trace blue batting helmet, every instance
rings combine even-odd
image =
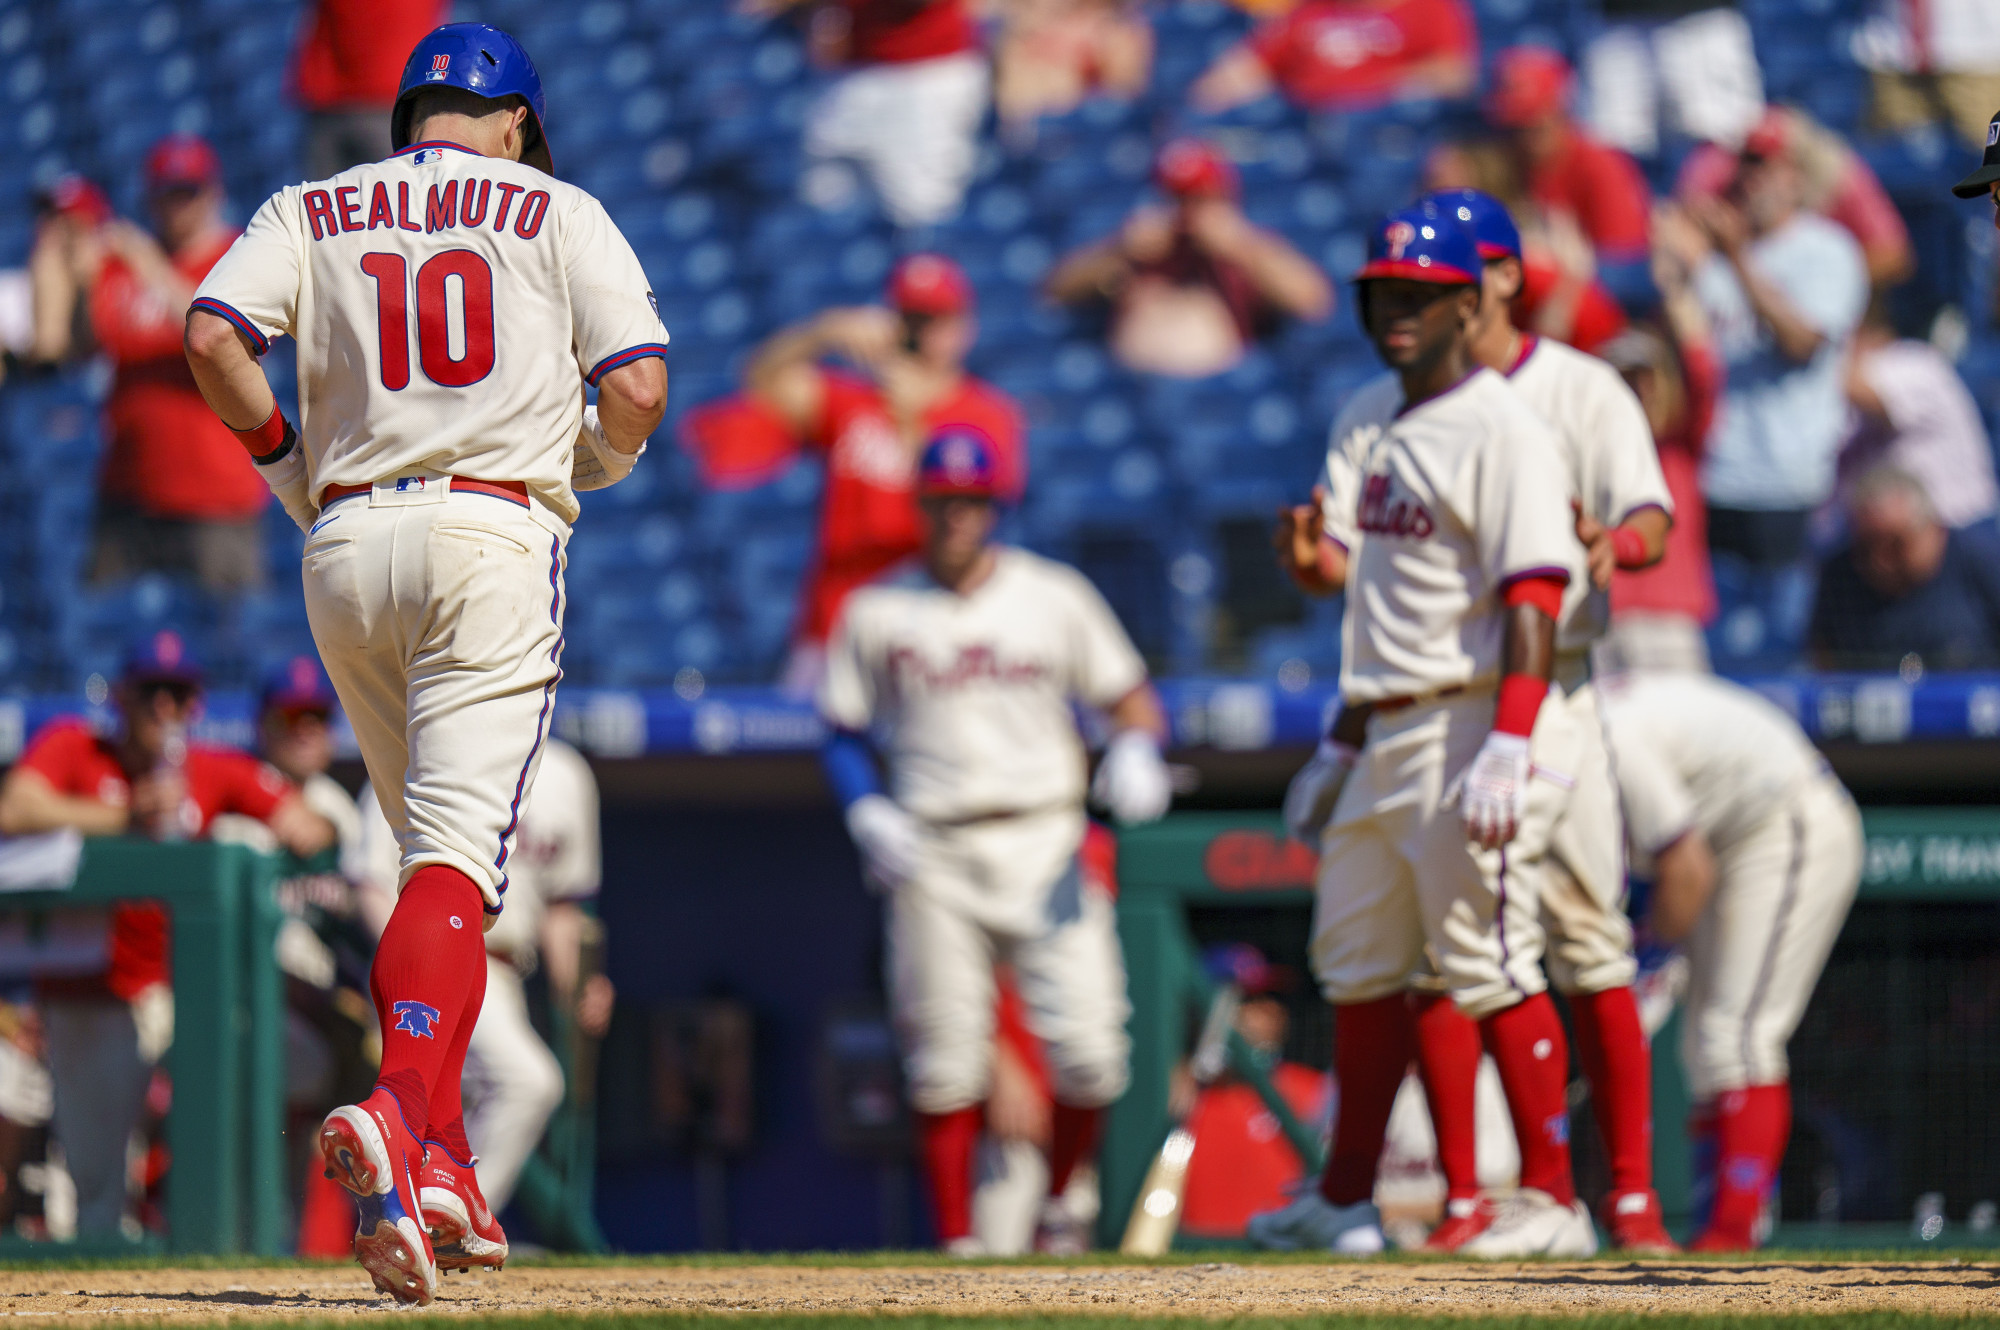
[[[413,107],[417,95],[431,87],[455,87],[491,100],[519,94],[530,109],[523,161],[553,176],[553,167],[545,132],[545,98],[540,77],[525,50],[507,32],[483,23],[459,22],[441,25],[419,41],[406,62],[392,114],[391,141],[396,152],[410,145]]]
[[[1427,199],[1411,207],[1391,213],[1371,232],[1366,261],[1354,279],[1359,282],[1388,277],[1443,284],[1481,284],[1483,266],[1473,234],[1453,215]]]
[[[916,489],[919,495],[927,497],[951,497],[998,498],[1000,491],[997,449],[985,431],[966,425],[948,425],[932,435],[919,461]]]
[[[1493,196],[1475,189],[1439,190],[1426,199],[1451,213],[1473,234],[1481,259],[1489,261],[1506,258],[1521,259],[1522,243],[1518,228],[1505,205]]]

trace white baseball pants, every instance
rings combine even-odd
[[[1632,928],[1625,911],[1626,885],[1625,831],[1614,771],[1604,736],[1596,689],[1586,681],[1559,700],[1569,713],[1578,741],[1575,779],[1552,832],[1542,895],[1542,920],[1547,936],[1547,965],[1551,982],[1564,993],[1596,993],[1630,985],[1637,977]],[[1547,705],[1559,704],[1553,692]]]
[[[899,226],[921,226],[945,221],[957,213],[976,162],[976,138],[990,99],[990,70],[982,53],[967,52],[926,60],[866,66],[841,76],[809,111],[803,147],[810,158],[852,160],[861,166],[875,186],[891,219]]]
[[[1430,952],[1446,992],[1474,1020],[1501,1011],[1547,988],[1540,964],[1544,948],[1539,905],[1550,832],[1568,794],[1581,743],[1568,707],[1544,704],[1530,742],[1533,765],[1523,823],[1513,842],[1497,851],[1481,851],[1467,841],[1457,809],[1442,806],[1447,785],[1469,764],[1492,727],[1495,699],[1490,691],[1415,704],[1371,719],[1363,753],[1344,788],[1323,841],[1310,955],[1323,993],[1335,1005],[1374,1000],[1405,989]]]
[[[480,1189],[495,1214],[507,1205],[525,1163],[540,1142],[549,1119],[564,1098],[565,1078],[556,1057],[535,1031],[529,1017],[521,975],[511,963],[489,956],[486,994],[468,1046],[462,1083],[467,1136],[477,1157],[476,1174]]]
[[[450,494],[446,477],[427,476],[399,492],[394,478],[328,507],[308,537],[303,555],[305,600],[314,638],[358,742],[373,787],[401,851],[401,882],[426,863],[443,863],[468,875],[481,888],[489,915],[499,913],[521,807],[532,785],[559,680],[568,526],[546,510],[479,493]]]
[[[1864,848],[1860,814],[1847,792],[1830,773],[1808,782],[1755,831],[1717,854],[1715,893],[1685,945],[1691,972],[1684,1010],[1682,1053],[1696,1101],[1731,1090],[1785,1082],[1789,1073],[1786,1045],[1799,1023],[1857,892]]]
[[[912,1104],[923,1113],[948,1113],[984,1101],[990,1084],[997,963],[1011,963],[1031,1030],[1045,1047],[1055,1099],[1077,1108],[1105,1106],[1122,1095],[1129,1078],[1128,998],[1112,903],[1101,887],[1087,880],[1076,861],[1085,826],[1080,810],[1062,809],[958,826],[929,826],[916,874],[891,900],[888,924],[889,988]]]

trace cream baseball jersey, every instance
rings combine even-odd
[[[1146,681],[1145,666],[1109,606],[1081,573],[1023,550],[1001,547],[993,573],[967,596],[939,587],[920,566],[907,565],[849,597],[834,628],[818,707],[829,725],[874,734],[890,769],[891,795],[918,817],[943,822],[1082,804],[1087,760],[1071,704],[1110,707]]]
[[[1570,470],[1572,488],[1586,515],[1611,528],[1641,509],[1654,506],[1672,516],[1672,502],[1660,467],[1649,421],[1636,396],[1612,365],[1555,340],[1529,335],[1507,380],[1552,430]],[[1557,650],[1583,651],[1609,628],[1609,596],[1581,576],[1567,588]]]
[[[1342,696],[1355,703],[1497,681],[1503,636],[1502,593],[1509,581],[1548,574],[1574,582],[1581,574],[1581,548],[1574,536],[1567,465],[1551,432],[1503,378],[1482,368],[1448,391],[1405,411],[1397,381],[1371,383],[1342,412],[1328,460],[1327,532],[1350,549],[1343,633]]]
[[[1615,675],[1598,680],[1600,708],[1621,794],[1635,873],[1651,872],[1654,855],[1692,828],[1699,828],[1715,848],[1724,849],[1762,823],[1794,790],[1826,769],[1823,759],[1794,721],[1771,702],[1747,688],[1707,675],[1659,672]]]
[[[315,499],[329,484],[365,485],[419,471],[524,483],[554,511],[572,522],[579,510],[568,483],[583,404],[582,385],[639,358],[664,355],[667,339],[646,276],[629,245],[596,199],[525,164],[487,157],[451,144],[425,143],[326,180],[287,187],[270,197],[200,286],[194,305],[228,319],[263,353],[272,337],[288,333],[298,343],[299,427]]]

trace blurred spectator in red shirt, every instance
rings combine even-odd
[[[1032,143],[1039,117],[1068,113],[1094,93],[1126,100],[1142,95],[1150,78],[1154,45],[1151,26],[1134,0],[1008,0],[1002,7],[1003,25],[995,44],[995,104],[1004,136],[1016,144]]]
[[[109,358],[116,371],[107,408],[109,443],[103,465],[91,579],[102,583],[152,570],[191,574],[213,589],[230,590],[262,585],[264,566],[259,517],[271,496],[239,441],[211,412],[196,387],[182,347],[184,315],[194,290],[238,234],[221,219],[224,200],[220,163],[206,140],[178,134],[159,141],[146,159],[145,180],[156,235],[80,202],[43,229],[36,249],[67,251],[64,260],[44,255],[30,261],[37,275],[37,323],[46,333],[47,359],[64,359],[91,349],[84,337]]]
[[[1880,0],[1871,19],[1856,28],[1851,45],[1855,60],[1870,71],[1873,86],[1872,127],[1892,134],[1935,123],[1948,125],[1976,150],[1986,145],[1988,119],[2000,101],[2000,8],[1990,0]]]
[[[762,15],[809,10],[811,51],[818,63],[847,69],[807,112],[803,148],[816,164],[806,172],[801,189],[809,201],[829,207],[846,201],[845,173],[835,163],[852,162],[864,172],[898,227],[924,227],[956,216],[975,164],[977,134],[991,98],[991,74],[969,0],[738,0],[744,12]]]
[[[418,40],[449,17],[445,0],[313,0],[293,66],[294,97],[306,114],[304,156],[307,179],[324,179],[356,165],[381,160],[391,153],[389,115],[406,61]]]
[[[1797,167],[1804,185],[1804,207],[1842,225],[1862,247],[1871,282],[1878,287],[1898,284],[1914,272],[1915,258],[1905,221],[1870,167],[1839,135],[1794,107],[1771,107],[1745,138],[1741,154],[1734,154],[1710,143],[1695,149],[1684,162],[1676,182],[1676,195],[1684,200],[1722,195],[1731,185],[1745,161],[1784,158]]]
[[[79,298],[103,259],[102,227],[114,217],[108,200],[96,185],[78,174],[65,174],[35,195],[36,235],[24,271],[6,274],[5,348],[11,358],[27,365],[50,366],[85,354],[91,343],[87,303]]]
[[[1285,317],[1321,321],[1332,311],[1335,293],[1320,268],[1281,237],[1250,224],[1237,203],[1238,183],[1234,168],[1216,148],[1196,138],[1167,143],[1156,161],[1155,183],[1175,201],[1171,210],[1144,204],[1133,212],[1117,234],[1076,251],[1058,264],[1045,284],[1049,297],[1065,303],[1109,301],[1113,310],[1110,338],[1113,353],[1129,369],[1195,379],[1223,372],[1239,362],[1249,345]]]
[[[1703,630],[1718,611],[1708,552],[1706,504],[1700,481],[1701,462],[1725,377],[1705,312],[1692,290],[1692,274],[1704,247],[1679,210],[1664,209],[1657,223],[1653,279],[1662,296],[1661,326],[1635,327],[1608,343],[1599,353],[1619,370],[1641,401],[1651,425],[1662,471],[1675,507],[1663,558],[1647,570],[1615,572],[1611,587],[1612,628],[1597,649],[1596,666],[1605,672],[1645,669],[1707,672],[1709,661]]]
[[[1595,0],[1604,21],[1589,37],[1580,59],[1591,130],[1604,142],[1647,159],[1660,154],[1663,128],[1690,139],[1738,146],[1763,109],[1764,90],[1750,26],[1736,0]]]
[[[122,725],[114,737],[102,737],[79,718],[58,718],[39,731],[0,786],[0,835],[14,836],[70,830],[89,835],[139,834],[163,841],[203,837],[217,814],[238,813],[266,822],[281,844],[304,857],[330,846],[336,832],[278,771],[240,751],[188,741],[188,730],[200,711],[200,671],[176,633],[160,631],[130,655],[115,694]],[[42,992],[54,1089],[55,1131],[63,1141],[76,1190],[79,1234],[116,1234],[125,1214],[127,1141],[139,1117],[151,1069],[173,1037],[168,920],[161,905],[141,901],[113,909],[106,970],[91,976],[45,980]]]
[[[1246,40],[1224,52],[1193,86],[1190,97],[1197,110],[1217,113],[1278,91],[1309,109],[1353,110],[1376,107],[1400,100],[1467,97],[1476,85],[1478,41],[1475,19],[1463,0],[1308,0],[1260,25]]]
[[[1006,394],[964,372],[964,361],[977,336],[972,289],[961,268],[940,255],[919,254],[906,257],[890,275],[887,306],[834,308],[773,335],[756,350],[744,375],[745,398],[692,413],[683,430],[713,484],[766,479],[799,443],[827,454],[826,481],[816,557],[803,596],[787,687],[810,691],[823,664],[825,640],[845,595],[920,549],[923,522],[914,498],[914,468],[926,438],[947,425],[966,424],[982,430],[998,444],[1006,493],[1018,499],[1025,484],[1026,450],[1020,410]],[[853,368],[834,370],[821,361],[837,356]]]
[[[1649,253],[1650,192],[1642,173],[1631,157],[1588,136],[1572,117],[1569,107],[1574,81],[1568,63],[1557,53],[1542,47],[1520,46],[1503,51],[1497,59],[1485,111],[1490,122],[1508,132],[1521,163],[1527,193],[1546,215],[1568,214],[1594,249],[1599,276],[1610,291],[1627,307],[1643,302],[1646,294]]]

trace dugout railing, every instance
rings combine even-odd
[[[1989,1090],[2000,1092],[2000,832],[2000,810],[1981,808],[1879,808],[1864,811],[1867,850],[1860,895],[1792,1050],[1797,1122],[1784,1176],[1784,1240],[1830,1244],[1949,1240],[1962,1246],[2000,1240],[1982,1203],[2000,1194]],[[1131,993],[1132,1084],[1110,1113],[1102,1154],[1100,1240],[1114,1246],[1168,1127],[1172,1068],[1186,1055],[1207,985],[1197,962],[1201,944],[1229,937],[1255,941],[1297,977],[1287,1055],[1325,1065],[1329,1022],[1304,963],[1315,859],[1271,814],[1188,813],[1120,835],[1118,919]],[[1668,1221],[1684,1225],[1691,1210],[1692,1155],[1683,1127],[1689,1106],[1675,1016],[1654,1038],[1655,1168]],[[1296,1124],[1277,1116],[1304,1158],[1317,1163],[1321,1124]],[[1923,1198],[1942,1198],[1944,1223],[1922,1224]],[[1583,1152],[1587,1112],[1575,1133]],[[1274,1111],[1280,1102],[1260,1084]]]

